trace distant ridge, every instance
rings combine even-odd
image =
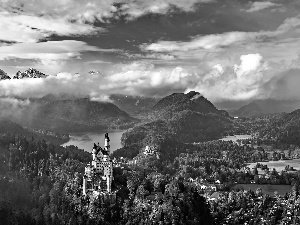
[[[153,106],[152,111],[153,112],[155,112],[159,114],[163,114],[173,112],[179,112],[185,110],[190,110],[199,113],[214,113],[219,115],[228,116],[229,116],[227,112],[223,110],[219,110],[208,100],[198,92],[192,91],[186,94],[182,93],[175,93],[165,97],[165,98],[161,99],[158,103]]]
[[[292,144],[295,145],[300,146],[300,109],[298,109],[294,111],[289,113],[283,113],[274,115],[270,121],[264,128],[260,130],[260,135],[263,137],[270,137],[278,143]]]
[[[130,114],[128,115],[138,116],[142,114],[146,113],[161,99],[159,98],[150,97],[136,96],[129,95],[115,94],[111,94],[110,98],[116,106],[128,113]]]
[[[27,127],[46,129],[52,130],[58,132],[69,132],[86,131],[108,129],[115,129],[116,128],[123,129],[133,125],[132,124],[138,120],[131,117],[112,103],[108,102],[100,102],[92,101],[88,98],[67,99],[68,96],[55,96],[50,94],[38,99],[34,99],[30,100],[31,104],[24,108],[20,123]]]
[[[0,80],[12,79],[7,75],[8,74],[1,69],[0,70]]]
[[[264,100],[255,100],[248,104],[242,107],[237,110],[230,113],[232,116],[245,117],[251,117],[267,115],[267,114],[280,113],[284,112],[289,113],[299,108],[300,108],[300,101],[284,101],[272,99],[266,99]]]
[[[25,70],[27,71],[21,72],[19,70],[13,78],[14,79],[32,78],[44,78],[48,76],[48,75],[45,74],[33,68],[28,68],[30,69]]]

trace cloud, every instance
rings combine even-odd
[[[267,83],[272,77],[272,72],[267,63],[262,61],[262,56],[257,53],[255,54],[251,54],[239,56],[241,61],[239,65],[228,66],[224,68],[219,64],[214,65],[210,70],[201,76],[201,73],[198,73],[198,80],[195,86],[188,87],[186,91],[195,90],[200,92],[204,94],[209,99],[213,101],[234,100],[247,100],[252,98],[261,97],[263,85]]]
[[[252,3],[250,8],[245,12],[255,12],[263,10],[269,8],[277,7],[282,6],[281,4],[277,4],[269,1],[257,2],[257,1]]]
[[[45,78],[35,79],[25,79],[17,80],[13,79],[9,82],[6,80],[0,81],[0,96],[38,97],[41,97],[47,94],[66,94],[78,96],[89,96],[93,100],[106,100],[110,94],[117,93],[139,95],[161,95],[170,94],[174,92],[183,91],[193,79],[193,75],[183,68],[177,67],[168,69],[164,68],[157,68],[152,64],[147,64],[135,62],[127,65],[118,65],[117,71],[110,71],[105,74],[96,73],[92,74],[86,73],[79,74],[59,73],[55,76],[52,75]]]
[[[156,43],[153,43],[149,45],[145,44],[141,45],[141,49],[143,50],[157,52],[165,52],[182,51],[186,52],[192,50],[199,49],[203,49],[208,50],[228,46],[232,44],[244,41],[254,39],[260,35],[254,32],[226,32],[228,33],[200,36],[196,36],[191,39],[192,40],[187,42],[171,41],[160,41]]]
[[[249,72],[257,70],[257,69],[261,64],[262,57],[260,54],[256,53],[257,54],[253,54],[243,55],[240,57],[241,63],[238,67],[238,65],[235,65],[234,69],[238,77],[239,77],[244,74],[248,74]]]
[[[23,100],[7,97],[9,98],[0,98],[0,117],[3,117],[12,116],[13,113],[15,117],[16,116],[20,116],[21,115],[21,111],[22,109],[30,104],[30,102],[27,98],[27,100]]]
[[[85,42],[73,40],[65,40],[61,41],[51,41],[36,43],[19,43],[11,45],[4,46],[0,46],[0,60],[13,59],[13,58],[26,59],[31,59],[52,60],[58,60],[71,58],[80,55],[80,52],[89,51],[102,51],[99,48],[92,46],[87,45]]]
[[[200,66],[196,68],[191,68],[186,66],[164,67],[158,67],[153,64],[138,61],[128,64],[116,64],[113,69],[99,73],[82,73],[78,74],[62,73],[58,73],[56,76],[52,75],[45,78],[36,79],[6,80],[0,81],[0,96],[16,97],[41,97],[47,94],[66,94],[74,96],[83,97],[89,96],[92,101],[110,101],[109,96],[112,94],[122,94],[148,96],[165,96],[177,92],[187,92],[193,90],[198,91],[210,100],[214,102],[220,102],[226,100],[234,100],[238,101],[256,98],[280,98],[281,95],[287,98],[295,98],[300,95],[297,90],[299,69],[295,69],[292,75],[282,65],[264,61],[263,57],[258,53],[251,54],[241,55],[239,61],[231,65],[226,65],[222,63],[218,63],[210,67],[206,67]]]
[[[151,13],[158,14],[165,14],[169,12],[173,9],[176,8],[186,12],[193,11],[194,11],[195,8],[197,4],[214,2],[214,0],[159,0],[147,1],[141,0],[133,1],[135,0],[131,0],[129,1],[123,1],[124,4],[122,6],[123,14],[127,15],[128,19],[134,19],[143,15]]]
[[[110,94],[119,93],[124,94],[154,96],[164,96],[176,92],[182,92],[186,90],[197,90],[210,99],[216,101],[222,99],[247,99],[258,95],[260,90],[261,85],[265,84],[271,77],[266,73],[269,69],[268,64],[262,61],[262,56],[258,54],[250,54],[240,56],[241,64],[228,67],[224,67],[219,63],[210,68],[203,70],[203,68],[193,69],[179,66],[166,68],[162,67],[158,67],[150,63],[135,62],[130,64],[122,65],[124,64],[116,65],[114,69],[105,73],[83,74],[76,74],[62,73],[42,79],[5,80],[0,82],[0,96],[19,96],[26,97],[43,96],[49,93],[56,94],[66,94],[78,96],[89,96],[93,100],[107,101]]]
[[[42,17],[35,15],[34,16],[30,15],[15,14],[7,12],[0,12],[0,30],[5,31],[0,33],[0,40],[12,42],[23,42],[25,43],[38,42],[39,40],[46,39],[54,34],[62,36],[83,35],[90,35],[100,31],[104,31],[104,29],[94,27],[93,25],[84,24],[76,23],[71,22],[63,18],[54,18],[46,16]]]
[[[275,30],[269,31],[262,30],[255,32],[239,32],[235,31],[216,34],[189,37],[191,39],[187,41],[166,41],[162,40],[152,43],[144,43],[139,46],[144,54],[156,54],[169,55],[168,61],[160,62],[166,65],[185,65],[194,66],[200,63],[212,66],[220,61],[224,64],[228,65],[232,65],[242,54],[246,55],[252,52],[258,52],[270,61],[279,62],[283,60],[286,61],[290,61],[298,57],[299,52],[296,46],[300,44],[300,40],[297,34],[297,30],[300,25],[300,16],[285,19]],[[151,62],[155,62],[154,58]]]
[[[0,19],[0,30],[6,30],[0,33],[0,40],[11,42],[37,42],[41,40],[49,38],[53,34],[61,36],[86,35],[92,35],[105,30],[99,27],[95,27],[93,24],[99,21],[103,23],[107,23],[112,19],[126,18],[130,20],[137,18],[149,13],[164,14],[175,8],[185,11],[192,11],[196,4],[212,2],[212,0],[156,0],[152,1],[136,0],[104,0],[100,1],[94,0],[85,1],[79,0],[54,0],[50,2],[46,0],[19,0],[11,1],[1,0]]]
[[[300,91],[299,87],[300,79],[299,73],[300,75],[300,68],[292,68],[294,69],[290,69],[283,71],[279,73],[275,76],[268,82],[264,85],[264,89],[267,95],[271,98],[282,100],[300,100]]]

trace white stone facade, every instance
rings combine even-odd
[[[109,156],[110,152],[109,138],[106,132],[105,138],[105,142],[104,149],[99,146],[95,144],[92,150],[92,154],[93,158],[92,163],[87,165],[85,168],[85,173],[83,181],[83,194],[87,194],[89,192],[95,192],[102,193],[104,192],[111,193],[111,185],[113,178],[113,163]]]

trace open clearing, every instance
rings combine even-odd
[[[283,160],[275,161],[263,162],[259,162],[260,164],[267,165],[270,170],[270,171],[274,168],[279,172],[285,169],[285,168],[288,164],[291,168],[292,167],[297,170],[300,170],[300,159],[294,159],[292,160]],[[253,168],[258,163],[250,163],[248,166],[248,167]]]
[[[283,196],[284,195],[292,190],[292,186],[290,185],[279,185],[261,184],[237,184],[233,186],[232,185],[231,190],[239,189],[248,190],[250,190],[249,189],[255,192],[258,187],[262,188],[262,192],[271,196],[274,196],[274,192],[277,191],[279,195]]]

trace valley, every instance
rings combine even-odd
[[[22,122],[13,114],[1,119],[0,151],[0,187],[15,190],[17,185],[28,186],[33,185],[34,189],[24,189],[21,196],[37,195],[39,199],[44,195],[49,197],[51,201],[42,203],[38,206],[28,206],[33,202],[24,196],[21,209],[15,208],[16,200],[20,196],[9,191],[0,194],[0,201],[8,195],[15,196],[9,200],[15,206],[10,209],[16,220],[20,219],[17,213],[25,208],[32,208],[26,214],[29,219],[44,221],[46,217],[32,213],[37,209],[56,206],[65,207],[84,207],[76,209],[78,213],[77,219],[82,216],[93,223],[105,214],[112,221],[137,221],[146,215],[137,213],[140,206],[132,204],[137,201],[153,205],[167,205],[169,201],[177,199],[179,207],[188,207],[187,199],[205,210],[207,206],[212,207],[205,215],[207,224],[219,224],[234,221],[230,212],[220,215],[224,204],[235,213],[238,209],[240,198],[248,204],[248,209],[254,210],[257,201],[264,195],[272,205],[283,201],[284,197],[298,187],[298,177],[300,153],[297,135],[299,115],[298,111],[287,113],[247,118],[234,118],[229,116],[227,112],[217,109],[212,103],[197,92],[184,93],[175,93],[159,100],[147,99],[140,108],[136,108],[136,97],[119,97],[118,107],[112,103],[98,103],[82,98],[78,99],[67,96],[47,96],[37,99],[30,99],[30,104],[21,107]],[[114,165],[113,172],[112,193],[117,197],[112,203],[93,197],[92,203],[87,202],[82,192],[82,185],[85,165],[91,161],[91,153],[94,143],[102,142],[107,131],[111,140],[111,159]],[[99,210],[98,201],[112,205],[99,213],[89,212],[92,206]],[[136,215],[131,219],[121,219],[122,207],[131,211],[129,215]],[[239,221],[249,220],[252,216],[239,211]],[[223,199],[228,199],[232,195],[241,196],[225,203]],[[64,220],[58,209],[57,213],[59,222]],[[35,116],[27,121],[28,111]],[[64,203],[57,203],[59,198],[65,198]],[[9,105],[2,105],[3,109],[7,110]],[[61,192],[63,186],[69,192]],[[66,218],[72,218],[70,211]],[[131,201],[132,205],[127,205],[126,201]],[[112,216],[117,212],[119,217]],[[39,194],[38,189],[44,190]],[[159,202],[154,198],[160,198]],[[201,216],[197,220],[202,221]]]

